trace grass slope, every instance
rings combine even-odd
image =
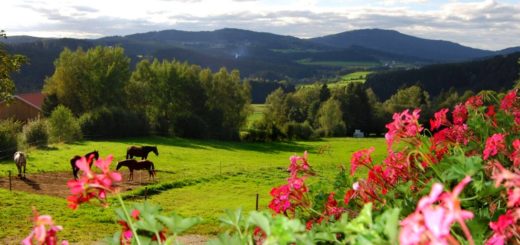
[[[151,155],[149,159],[155,162],[158,173],[157,183],[148,186],[149,202],[160,204],[168,212],[176,212],[184,216],[199,216],[204,219],[204,223],[191,230],[190,233],[213,234],[220,231],[218,219],[226,208],[231,209],[242,207],[246,212],[254,209],[256,194],[260,195],[260,209],[265,209],[270,200],[269,191],[273,187],[284,183],[287,176],[286,169],[289,163],[289,157],[294,154],[302,154],[305,150],[309,150],[309,160],[312,167],[319,173],[313,180],[332,181],[340,163],[348,166],[352,153],[360,149],[375,146],[376,150],[373,155],[375,161],[382,160],[385,152],[384,139],[373,139],[333,138],[320,141],[304,142],[244,143],[236,142],[208,141],[156,137],[108,141],[87,141],[71,145],[59,144],[43,150],[32,149],[29,153],[28,178],[31,173],[42,172],[70,171],[69,159],[74,155],[81,154],[97,149],[103,157],[113,153],[116,160],[123,159],[126,149],[129,145],[158,145],[160,156]],[[18,241],[28,234],[31,228],[32,206],[44,213],[53,215],[58,223],[66,228],[60,237],[76,242],[87,243],[93,239],[91,235],[94,230],[98,239],[110,235],[119,228],[115,221],[111,208],[105,209],[92,205],[82,206],[75,212],[67,209],[65,199],[33,194],[12,192],[0,189],[0,228],[0,243],[7,241]],[[124,193],[128,202],[143,202],[143,187]],[[8,170],[17,171],[12,161],[2,161],[0,165],[0,176],[6,176]],[[318,154],[320,148],[330,150]]]

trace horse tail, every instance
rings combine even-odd
[[[156,175],[155,166],[154,168],[154,164],[155,163],[151,162],[151,172],[153,177],[157,176]]]

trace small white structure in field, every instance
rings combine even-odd
[[[360,130],[359,129],[355,129],[355,132],[353,133],[353,137],[358,138],[362,138],[364,137],[364,133]]]

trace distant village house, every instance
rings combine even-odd
[[[31,119],[37,118],[42,116],[42,106],[44,99],[44,95],[40,92],[35,92],[33,93],[27,93],[23,94],[15,95],[12,101],[8,104],[4,101],[0,102],[0,120],[8,119],[9,118],[13,118],[16,120],[25,122]]]

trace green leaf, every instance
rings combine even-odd
[[[155,216],[151,214],[145,214],[140,214],[140,218],[139,221],[135,222],[135,226],[137,229],[149,231],[153,233],[159,232],[163,230],[163,225],[157,221]]]
[[[164,216],[158,216],[157,219],[166,226],[169,230],[170,231],[176,235],[178,235],[187,230],[193,226],[200,223],[203,220],[199,217],[182,218],[182,217],[176,214],[174,214],[170,217]]]
[[[268,237],[271,233],[271,232],[268,218],[262,213],[257,212],[255,211],[254,211],[250,213],[249,220],[248,222],[257,226],[265,232]]]

